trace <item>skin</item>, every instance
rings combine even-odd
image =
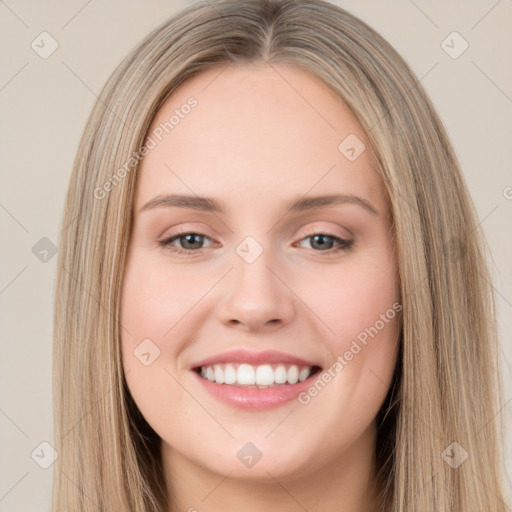
[[[301,70],[283,65],[254,65],[231,66],[208,70],[181,84],[156,115],[151,130],[166,120],[193,95],[199,103],[142,161],[136,189],[134,221],[122,294],[122,360],[129,389],[144,417],[161,438],[166,484],[175,510],[245,511],[376,511],[374,458],[376,434],[375,418],[389,388],[396,360],[398,323],[396,315],[306,406],[295,399],[278,407],[261,411],[244,410],[221,403],[205,391],[190,368],[194,362],[232,349],[277,350],[318,362],[325,370],[350,348],[351,342],[399,300],[399,286],[389,201],[368,149],[352,162],[337,147],[351,133],[370,147],[366,135],[346,105],[318,79]],[[139,211],[154,196],[170,193],[203,196],[223,202],[225,214],[172,207],[160,207]],[[353,194],[372,204],[378,215],[352,203],[287,214],[285,204],[296,197],[334,194]],[[250,234],[264,251],[250,264],[240,257],[235,248]],[[147,337],[161,350],[159,356],[147,367],[134,354],[134,349]],[[236,454],[249,440],[262,452],[262,458],[250,468],[242,464]],[[351,248],[334,253],[339,246],[337,239],[310,237],[311,232],[353,240]],[[181,230],[206,237],[175,238],[169,249],[158,244]],[[171,248],[195,250],[195,254],[177,254]]]

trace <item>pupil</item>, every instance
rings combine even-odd
[[[186,244],[190,244],[188,239],[191,238],[198,237],[200,240],[201,236],[202,235],[191,234],[189,234],[184,236],[185,240],[186,240]],[[196,242],[196,246],[198,243],[200,247],[201,243],[201,240],[198,241],[200,242]],[[193,246],[194,244],[194,242],[190,242]],[[191,248],[199,248],[195,246]]]
[[[315,235],[313,238],[314,241],[313,246],[316,242],[315,243],[315,239],[319,238],[323,239],[330,238],[330,236],[326,235]],[[321,248],[325,247],[326,244],[321,242],[319,246]],[[328,241],[327,244],[328,245],[329,245]]]

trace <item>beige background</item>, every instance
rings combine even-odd
[[[3,243],[0,270],[1,343],[0,372],[0,511],[47,511],[50,506],[52,467],[43,470],[30,456],[43,440],[53,444],[52,421],[51,368],[53,290],[57,258],[47,254],[48,262],[40,261],[31,250],[44,236],[57,245],[62,211],[74,155],[87,117],[104,82],[126,53],[160,22],[189,3],[169,0],[130,1],[76,0],[31,1],[0,0],[0,24],[2,65],[0,69],[1,153],[0,223]],[[335,2],[360,17],[387,38],[412,67],[433,100],[452,139],[493,254],[495,281],[500,317],[501,350],[506,386],[502,414],[512,426],[511,330],[512,322],[512,123],[511,0],[437,1],[416,0],[370,1],[342,0]],[[31,48],[31,43],[45,30],[58,42],[58,49],[45,60]],[[464,53],[453,60],[440,45],[455,30],[470,44]],[[508,473],[512,474],[512,440],[509,433],[506,446]],[[49,448],[35,450],[48,456]]]

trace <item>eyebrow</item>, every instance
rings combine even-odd
[[[354,195],[332,194],[334,195],[310,196],[302,196],[291,200],[285,209],[290,212],[300,212],[320,208],[324,208],[344,204],[355,204],[360,206],[376,216],[380,214],[373,205],[364,199]],[[225,213],[225,209],[220,202],[212,198],[186,195],[166,195],[157,195],[146,203],[140,208],[139,213],[144,211],[162,207],[174,207],[216,213]]]

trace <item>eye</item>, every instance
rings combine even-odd
[[[353,240],[347,240],[337,236],[321,232],[310,232],[300,241],[308,240],[312,240],[311,244],[312,248],[318,248],[321,250],[316,252],[326,253],[327,255],[331,255],[341,251],[345,251],[351,248],[353,244]],[[338,247],[334,249],[331,248],[334,242],[338,242]]]
[[[158,242],[160,246],[175,253],[189,255],[200,252],[204,248],[203,244],[206,239],[211,241],[210,237],[198,232],[183,232],[172,235]],[[353,240],[347,240],[337,236],[321,232],[311,232],[301,239],[301,242],[305,240],[313,240],[312,244],[312,249],[320,249],[315,251],[328,254],[333,254],[350,249],[353,244]],[[332,249],[333,243],[337,243],[339,247]],[[179,242],[182,247],[177,247],[174,242]]]
[[[190,254],[197,253],[203,248],[202,245],[205,239],[211,240],[210,238],[203,234],[195,232],[182,232],[174,235],[163,240],[159,241],[159,245],[173,252],[180,254]],[[174,241],[179,241],[186,248],[179,248],[174,245]]]

